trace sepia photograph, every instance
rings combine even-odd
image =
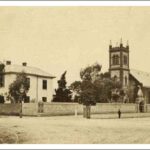
[[[0,144],[150,144],[150,45],[150,6],[66,6],[0,6]]]

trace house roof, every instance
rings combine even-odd
[[[29,75],[43,77],[50,78],[54,78],[56,77],[40,69],[35,67],[25,66],[10,64],[12,65],[5,65],[5,74],[14,73],[19,73],[24,72]]]
[[[150,88],[150,73],[145,72],[133,69],[131,69],[130,72],[130,74],[134,77],[141,83],[142,83],[143,86],[146,87]]]

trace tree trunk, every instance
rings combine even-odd
[[[89,119],[91,118],[91,105],[86,105],[88,106],[84,105],[83,106],[83,117]]]
[[[87,112],[87,119],[90,119],[91,117],[91,106],[89,105],[90,106],[86,106]]]

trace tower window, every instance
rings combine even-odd
[[[119,57],[120,56],[116,55],[116,65],[119,65]]]
[[[125,86],[127,86],[127,76],[125,76]]]
[[[115,65],[119,65],[119,56],[117,55],[113,55],[112,60],[112,64]]]
[[[126,66],[128,62],[126,61],[128,61],[127,56],[124,56],[124,63]]]

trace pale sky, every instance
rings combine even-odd
[[[13,64],[20,64],[23,62],[27,62],[29,66],[33,66],[38,67],[58,77],[54,81],[54,88],[57,81],[65,70],[67,70],[67,76],[68,85],[75,80],[79,80],[79,75],[80,69],[96,62],[101,63],[103,72],[108,70],[109,57],[108,53],[109,43],[111,39],[114,47],[118,41],[119,43],[121,36],[125,45],[127,40],[129,40],[130,52],[130,68],[142,70],[150,73],[150,7],[98,7],[0,7],[0,60],[11,60]]]

